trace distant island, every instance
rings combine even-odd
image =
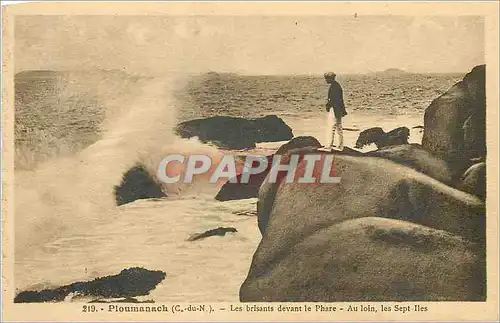
[[[385,73],[390,74],[388,73],[395,74],[406,74],[410,73],[403,70],[395,68],[390,68],[385,70],[381,73]]]
[[[413,73],[409,72],[396,68],[388,68],[390,69],[386,69],[386,70],[369,73],[369,75],[380,76],[386,76],[390,77],[395,76],[401,76],[411,74]]]
[[[61,73],[60,72],[51,70],[24,70],[26,71],[22,71],[15,74],[15,78],[29,78],[42,77],[40,78],[47,77],[52,77],[57,76]]]

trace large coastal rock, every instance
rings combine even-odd
[[[242,149],[255,148],[257,142],[272,142],[290,140],[293,136],[292,129],[281,119],[274,115],[265,116],[265,117],[250,119],[226,116],[218,116],[202,119],[191,120],[179,124],[176,129],[177,134],[183,138],[189,138],[197,136],[204,144],[210,142],[221,148],[234,149]]]
[[[269,250],[260,249],[254,260],[250,274],[240,290],[240,301],[245,302],[294,302],[391,301],[434,301],[457,300],[480,300],[484,284],[478,275],[482,269],[479,264],[480,258],[473,250],[473,244],[446,232],[407,222],[381,218],[369,217],[335,223],[306,237],[289,248],[280,256]],[[262,258],[262,253],[270,252],[268,257]],[[272,256],[276,257],[270,262]]]
[[[444,158],[449,164],[454,166],[454,176],[459,177],[471,164],[470,159],[486,155],[486,143],[485,139],[486,125],[485,120],[486,112],[485,79],[486,65],[481,65],[475,67],[459,82],[452,87],[445,93],[433,101],[426,110],[424,118],[424,132],[422,143],[424,148]]]
[[[240,290],[240,300],[256,302],[277,301],[393,301],[484,300],[485,272],[484,258],[485,250],[485,204],[478,198],[450,187],[422,173],[382,158],[334,155],[335,176],[342,178],[340,183],[307,184],[264,181],[259,192],[258,208],[258,223],[262,239],[254,255],[248,275]],[[319,153],[313,149],[292,150],[293,154]],[[303,160],[296,169],[305,169]],[[291,157],[284,155],[284,162]],[[446,280],[441,276],[446,272]]]

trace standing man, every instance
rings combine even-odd
[[[332,72],[324,73],[325,80],[330,86],[328,94],[328,100],[326,104],[326,111],[329,112],[333,107],[334,125],[332,131],[332,136],[329,149],[333,149],[336,129],[338,130],[339,138],[339,150],[343,150],[343,137],[342,118],[347,115],[343,99],[343,91],[341,85],[335,80],[336,74]]]

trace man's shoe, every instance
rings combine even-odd
[[[334,149],[332,148],[327,146],[323,146],[316,149],[320,151],[330,152]]]

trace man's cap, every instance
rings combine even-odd
[[[327,78],[333,78],[337,75],[333,72],[328,72],[324,74],[324,77]]]

